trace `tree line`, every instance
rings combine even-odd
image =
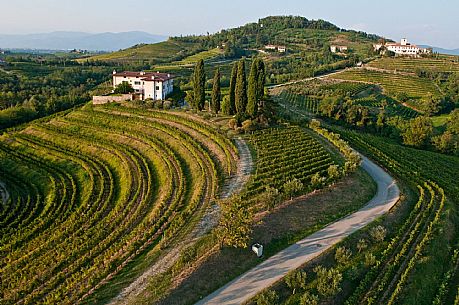
[[[245,120],[256,118],[259,113],[265,94],[265,89],[266,70],[263,60],[259,58],[255,58],[252,62],[250,70],[249,76],[246,75],[246,60],[242,59],[234,63],[231,74],[228,94],[222,98],[221,85],[221,74],[219,69],[216,70],[212,82],[212,89],[209,106],[211,112],[215,114],[221,113],[225,115],[235,115],[238,122],[240,123]],[[201,111],[205,109],[206,105],[206,94],[205,90],[206,78],[204,61],[200,60],[196,65],[191,78],[192,90],[187,92],[187,100],[194,109]]]

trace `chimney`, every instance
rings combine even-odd
[[[116,70],[112,70],[114,71],[111,73],[116,74],[117,73]]]
[[[145,73],[146,72],[142,71],[141,70],[140,75],[145,75]]]

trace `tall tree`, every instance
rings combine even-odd
[[[265,65],[262,59],[259,59],[257,65],[257,69],[258,73],[257,78],[257,98],[258,100],[262,100],[264,96],[264,89],[266,77],[266,74]]]
[[[230,80],[229,97],[229,112],[228,114],[232,115],[236,113],[235,98],[235,91],[237,78],[238,70],[238,64],[236,61],[233,66]]]
[[[202,59],[198,61],[194,70],[193,77],[193,106],[195,109],[202,110],[204,109],[205,101],[205,83],[206,81],[204,67],[204,62]]]
[[[213,112],[217,114],[220,110],[221,92],[220,74],[220,70],[218,68],[215,72],[213,80],[213,84],[211,100],[211,108]]]
[[[258,63],[259,59],[255,58],[252,63],[248,80],[247,94],[248,100],[246,112],[251,117],[255,117],[257,113],[258,95],[259,93],[257,89],[258,89]]]
[[[246,108],[247,104],[247,88],[246,81],[245,64],[245,60],[243,59],[239,61],[238,65],[236,82],[235,91],[235,97],[236,113],[240,115],[245,113]]]

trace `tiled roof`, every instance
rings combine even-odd
[[[113,76],[120,77],[135,77],[140,79],[144,81],[166,81],[174,78],[173,75],[167,73],[151,72],[134,72],[128,71],[118,72],[114,71]]]

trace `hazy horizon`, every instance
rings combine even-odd
[[[281,2],[269,0],[247,2],[236,0],[226,3],[216,3],[204,0],[196,0],[191,3],[184,0],[176,0],[165,8],[160,6],[161,14],[157,14],[158,4],[150,1],[140,0],[133,3],[128,3],[118,0],[105,0],[95,1],[83,0],[76,2],[49,0],[41,0],[39,6],[30,0],[18,0],[14,2],[0,0],[0,5],[7,8],[0,22],[0,34],[6,35],[46,33],[63,31],[92,33],[141,31],[156,35],[173,36],[212,33],[228,28],[237,27],[270,15],[297,15],[312,19],[323,19],[331,22],[342,28],[368,32],[396,40],[406,36],[412,43],[429,45],[450,49],[459,49],[459,33],[455,30],[459,23],[455,15],[459,8],[459,3],[446,0],[439,0],[435,4],[425,1],[400,1],[390,0],[371,4],[363,0],[351,1],[326,0],[319,2],[286,0]]]

